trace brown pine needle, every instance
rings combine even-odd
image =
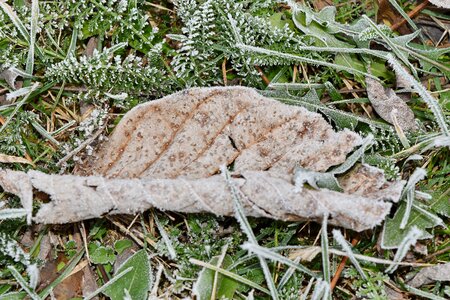
[[[424,0],[424,1],[407,14],[411,19],[413,18],[429,4],[429,0]],[[398,29],[400,27],[407,22],[406,19],[402,19],[401,21],[392,25],[391,28],[394,31]]]
[[[342,258],[341,262],[338,267],[331,281],[330,286],[330,290],[332,291],[335,287],[339,279],[341,274],[345,267],[348,257],[346,256]],[[355,238],[354,238],[351,243],[354,248],[359,241],[359,239]]]

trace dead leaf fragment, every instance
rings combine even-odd
[[[350,172],[338,179],[340,185],[346,194],[353,194],[378,200],[378,201],[385,200],[383,201],[397,202],[400,198],[403,187],[406,182],[403,181],[386,182],[383,171],[375,167],[365,164],[359,164],[353,168]]]
[[[16,89],[15,84],[16,78],[20,75],[13,69],[15,68],[6,68],[0,72],[0,79],[1,79],[5,80],[8,85],[13,89]]]
[[[321,248],[317,246],[310,246],[312,247],[307,247],[290,251],[289,255],[289,259],[293,260],[300,257],[300,261],[305,262],[311,262],[320,252],[321,254]]]
[[[3,154],[0,153],[0,163],[17,163],[28,164],[32,165],[33,163],[25,158]]]
[[[398,97],[392,89],[383,87],[379,81],[366,76],[367,91],[368,97],[372,105],[372,106],[379,116],[389,123],[395,124],[391,114],[395,115],[397,121],[402,130],[407,131],[411,131],[416,129],[415,119],[413,111],[408,106],[400,97]]]
[[[414,277],[408,284],[413,287],[419,287],[423,285],[428,284],[435,281],[450,281],[450,263],[443,264],[439,264],[431,267],[426,267],[419,271]]]
[[[430,0],[431,3],[436,6],[439,7],[450,9],[450,0]]]

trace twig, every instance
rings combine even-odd
[[[429,0],[424,0],[421,4],[416,7],[411,11],[408,14],[409,17],[412,18],[414,17],[429,4]],[[402,19],[401,21],[392,25],[391,28],[392,30],[396,30],[407,22],[407,20],[406,19]]]
[[[342,258],[341,262],[338,267],[335,274],[334,275],[332,281],[331,279],[330,287],[330,291],[332,291],[335,287],[339,279],[341,274],[345,267],[348,257],[346,256]],[[351,243],[354,248],[359,241],[359,239],[355,238],[354,238]]]
[[[225,57],[222,64],[222,70],[223,82],[224,86],[227,86],[227,72],[226,65],[227,61]]]
[[[259,66],[255,66],[255,67],[260,74],[261,77],[263,81],[266,85],[269,85],[270,84],[270,80],[266,77],[263,71]]]
[[[133,234],[133,233],[120,223],[116,221],[112,218],[108,216],[105,217],[112,223],[119,228],[119,230],[123,232],[125,234],[130,236],[140,247],[144,247],[144,245],[143,241]]]
[[[81,151],[82,150],[96,139],[103,131],[106,127],[107,121],[106,119],[104,125],[97,130],[92,136],[83,142],[76,148],[69,153],[60,160],[58,161],[56,165],[59,166],[66,162]]]
[[[447,247],[436,252],[429,255],[422,260],[426,261],[430,260],[430,259],[442,254],[450,252],[450,246],[448,247]]]

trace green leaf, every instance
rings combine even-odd
[[[447,186],[447,190],[445,192],[437,191],[432,194],[432,199],[429,204],[431,209],[435,212],[441,215],[443,215],[447,217],[450,217],[450,205],[449,201],[450,195],[450,182]]]
[[[199,300],[207,300],[211,299],[211,295],[214,284],[214,280],[216,272],[208,268],[204,267],[201,271],[193,289],[195,294]],[[233,299],[235,293],[240,283],[231,278],[223,275],[217,272],[217,278],[216,291],[214,299]],[[226,268],[227,266],[231,264],[231,258],[228,254],[224,258],[222,265],[222,268]],[[220,256],[214,256],[209,262],[211,265],[216,265]]]
[[[427,215],[420,211],[415,207],[412,208],[409,218],[408,222],[404,229],[400,229],[400,225],[404,214],[406,209],[406,205],[404,202],[397,211],[392,219],[387,219],[384,226],[381,247],[384,249],[393,249],[398,248],[402,241],[414,225],[423,232],[419,239],[425,239],[432,238],[432,235],[427,232],[426,229],[434,227],[440,224],[431,218]]]
[[[12,293],[8,293],[0,295],[0,300],[20,300],[24,299],[27,295],[27,293],[25,292],[10,292]]]
[[[120,273],[126,269],[132,267],[133,269],[121,278],[108,287],[103,293],[113,300],[120,300],[124,299],[126,294],[125,290],[127,291],[133,300],[146,300],[148,297],[148,293],[151,288],[152,283],[151,278],[151,268],[148,254],[144,248],[136,253],[123,263],[115,273],[115,275]]]
[[[114,243],[114,247],[115,251],[119,254],[123,253],[126,249],[130,248],[133,244],[134,243],[130,240],[126,239],[122,239],[122,240],[117,241]]]
[[[91,261],[95,264],[106,264],[110,263],[111,264],[115,262],[116,257],[114,253],[114,250],[110,247],[108,247],[100,246],[91,253],[90,254]]]

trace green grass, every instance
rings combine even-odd
[[[107,136],[126,112],[136,105],[189,87],[239,84],[253,87],[270,94],[257,66],[274,87],[281,90],[276,98],[287,103],[317,109],[337,128],[350,128],[366,136],[373,135],[375,143],[365,154],[364,160],[384,170],[388,178],[408,179],[417,167],[426,170],[427,177],[411,188],[411,195],[418,191],[431,194],[432,200],[415,199],[405,229],[415,225],[431,237],[419,242],[428,249],[427,255],[408,251],[408,259],[423,265],[449,262],[449,228],[437,225],[439,217],[446,225],[450,214],[450,158],[448,131],[450,108],[449,78],[450,72],[450,48],[426,45],[414,36],[403,37],[383,26],[378,26],[360,14],[373,18],[376,13],[371,1],[333,1],[337,9],[335,16],[330,10],[320,13],[301,5],[294,13],[287,5],[269,1],[180,1],[179,9],[168,1],[15,1],[0,2],[0,154],[27,158],[31,164],[0,163],[0,167],[24,171],[35,169],[48,173],[71,172],[78,160],[92,150],[91,145],[78,153],[72,151],[92,138],[99,129]],[[333,228],[311,222],[291,223],[249,218],[237,213],[236,219],[194,214],[186,215],[169,212],[151,211],[135,216],[116,216],[61,226],[28,225],[24,218],[7,218],[0,209],[0,299],[23,299],[27,294],[35,300],[46,295],[77,266],[89,259],[99,287],[110,284],[92,295],[123,297],[122,280],[145,270],[152,273],[150,282],[136,282],[142,291],[173,299],[192,296],[193,287],[206,289],[206,300],[212,291],[238,299],[245,299],[252,293],[256,299],[296,299],[307,294],[315,299],[350,299],[354,296],[386,300],[386,287],[393,288],[412,298],[425,292],[443,298],[450,297],[448,284],[436,282],[422,287],[420,293],[404,284],[417,268],[401,264],[392,274],[385,273],[389,265],[368,262],[355,255],[390,260],[394,259],[397,250],[380,248],[382,225],[370,231],[359,233]],[[406,135],[407,143],[402,142],[393,128],[372,112],[365,91],[364,75],[374,76],[393,88],[400,63],[406,68],[415,91],[409,104],[418,122],[418,131]],[[33,267],[47,264],[38,255],[45,245],[51,247],[48,258],[56,258],[59,273],[46,284],[35,289]],[[341,235],[349,242],[358,242],[351,250],[355,256],[347,264],[330,297],[329,292],[330,283],[342,258],[335,250],[347,249]],[[130,261],[117,273],[113,265],[125,252],[145,249],[134,259],[150,258],[150,267]],[[400,240],[409,233],[399,229],[403,215],[396,217],[395,210],[403,211],[404,204],[398,204],[385,224]],[[4,210],[21,208],[18,199],[0,190],[0,201]],[[322,253],[316,252],[309,261],[300,261],[299,250],[321,245]],[[312,104],[305,102],[309,85],[320,100]],[[24,88],[16,99],[8,100],[4,96],[16,89]],[[397,1],[406,12],[412,9],[410,1]],[[48,200],[36,193],[34,206]],[[357,27],[357,21],[367,21],[363,29]],[[15,293],[16,298],[6,298],[7,293]],[[235,205],[239,208],[239,197],[235,197]],[[433,13],[438,18],[446,19],[444,15]]]

